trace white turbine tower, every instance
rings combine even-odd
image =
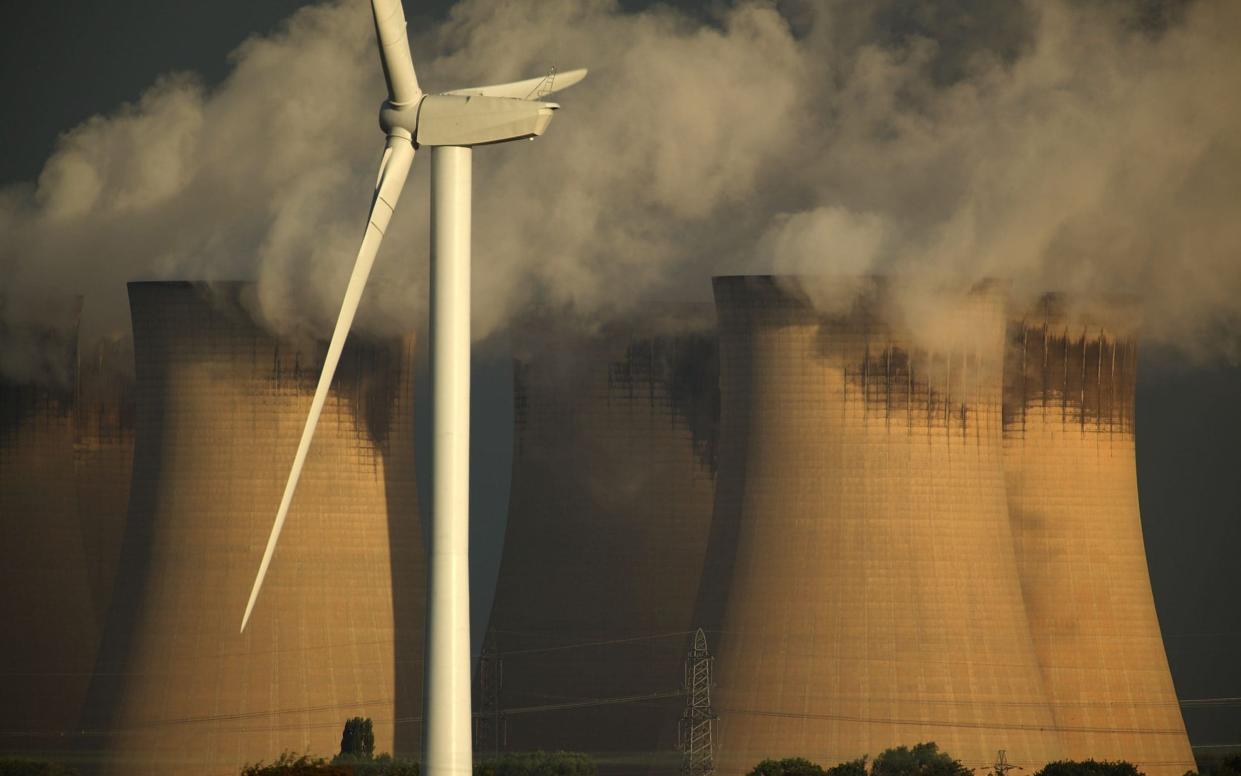
[[[431,256],[432,483],[427,620],[423,761],[428,776],[469,776],[472,771],[471,738],[468,557],[468,475],[469,463],[471,147],[541,136],[558,105],[536,99],[572,85],[584,78],[587,70],[576,70],[512,83],[461,89],[439,94],[423,94],[412,63],[401,0],[371,0],[381,58],[389,94],[380,111],[379,122],[387,137],[368,221],[293,465],[241,624],[243,632],[253,610],[289,508],[337,365],[376,255],[419,145],[432,147]]]

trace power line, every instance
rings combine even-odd
[[[597,641],[589,641],[513,650],[507,650],[497,653],[500,657],[551,652],[637,642],[677,637],[683,637],[691,634],[695,631],[680,631]],[[528,633],[513,631],[499,631],[497,632],[521,635],[530,635]]]
[[[724,708],[723,712],[744,715],[805,719],[844,721],[911,726],[940,727],[995,730],[1061,731],[1066,732],[1119,733],[1183,736],[1184,730],[1153,728],[1122,728],[1083,726],[1067,726],[993,722],[984,722],[889,718],[842,714],[819,714],[750,709]]]
[[[1233,743],[1207,744],[1203,745],[1191,745],[1191,749],[1211,749],[1220,748],[1229,749],[1236,748],[1241,749],[1241,742],[1235,742]]]
[[[683,689],[674,691],[658,692],[648,694],[598,699],[586,699],[579,701],[514,708],[507,708],[503,710],[504,715],[509,716],[545,712],[596,707],[678,697],[684,695]]]
[[[1178,730],[1151,728],[1119,728],[1096,726],[1044,726],[1029,724],[982,723],[925,719],[899,719],[840,714],[817,714],[769,710],[739,709],[723,709],[729,713],[777,717],[832,720],[903,725],[992,729],[1041,730],[1053,729],[1067,732],[1152,734],[1161,735],[1181,735]],[[361,708],[393,704],[393,698],[377,698],[292,708],[210,715],[201,715],[137,722],[130,728],[144,728],[215,722],[252,720],[341,709]],[[644,694],[606,698],[590,698],[563,702],[502,709],[505,716],[623,704],[685,696],[684,688]],[[1241,706],[1241,697],[1187,699],[1180,704],[1190,707],[1214,707]],[[1195,748],[1241,746],[1239,743],[1204,745]],[[403,717],[398,721],[421,721],[421,717]],[[991,702],[971,702],[975,705],[991,705]],[[963,701],[943,701],[952,704],[967,703]],[[0,731],[0,735],[19,732],[15,731]],[[82,730],[74,733],[104,732]],[[1107,704],[1123,706],[1123,701]],[[1000,706],[1008,703],[997,701]],[[906,699],[927,702],[922,699]]]

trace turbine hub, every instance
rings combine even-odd
[[[386,135],[392,136],[397,135],[413,141],[416,135],[419,109],[423,98],[400,105],[393,104],[390,100],[386,100],[382,103],[379,113],[379,125]]]

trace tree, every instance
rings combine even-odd
[[[1033,776],[1145,776],[1132,764],[1125,761],[1096,761],[1092,759],[1081,761],[1073,761],[1067,760],[1050,762]]]
[[[367,760],[373,759],[374,753],[374,738],[371,718],[354,717],[346,721],[342,735],[340,755],[344,757]]]
[[[879,754],[874,761],[870,776],[973,776],[973,770],[966,767],[945,752],[941,752],[934,742],[917,743],[911,748],[903,746],[888,749]]]
[[[858,759],[837,764],[826,770],[826,776],[868,776],[867,767],[867,756],[864,755]]]
[[[349,772],[329,765],[322,758],[318,758],[305,754],[299,755],[286,751],[281,754],[272,764],[266,765],[262,762],[244,765],[240,776],[349,776]]]
[[[819,765],[803,758],[787,758],[779,760],[765,760],[759,763],[747,776],[826,776],[827,772]]]

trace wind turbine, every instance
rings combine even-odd
[[[431,775],[472,773],[468,561],[468,482],[469,456],[471,195],[472,146],[536,137],[545,131],[558,105],[536,99],[579,82],[588,72],[583,69],[516,82],[425,94],[419,86],[412,61],[401,0],[371,0],[388,98],[380,108],[379,124],[387,136],[368,221],[293,465],[241,624],[243,633],[252,613],[287,514],[337,365],[376,255],[403,188],[418,146],[432,146],[431,259],[432,478],[424,714],[424,766]]]

